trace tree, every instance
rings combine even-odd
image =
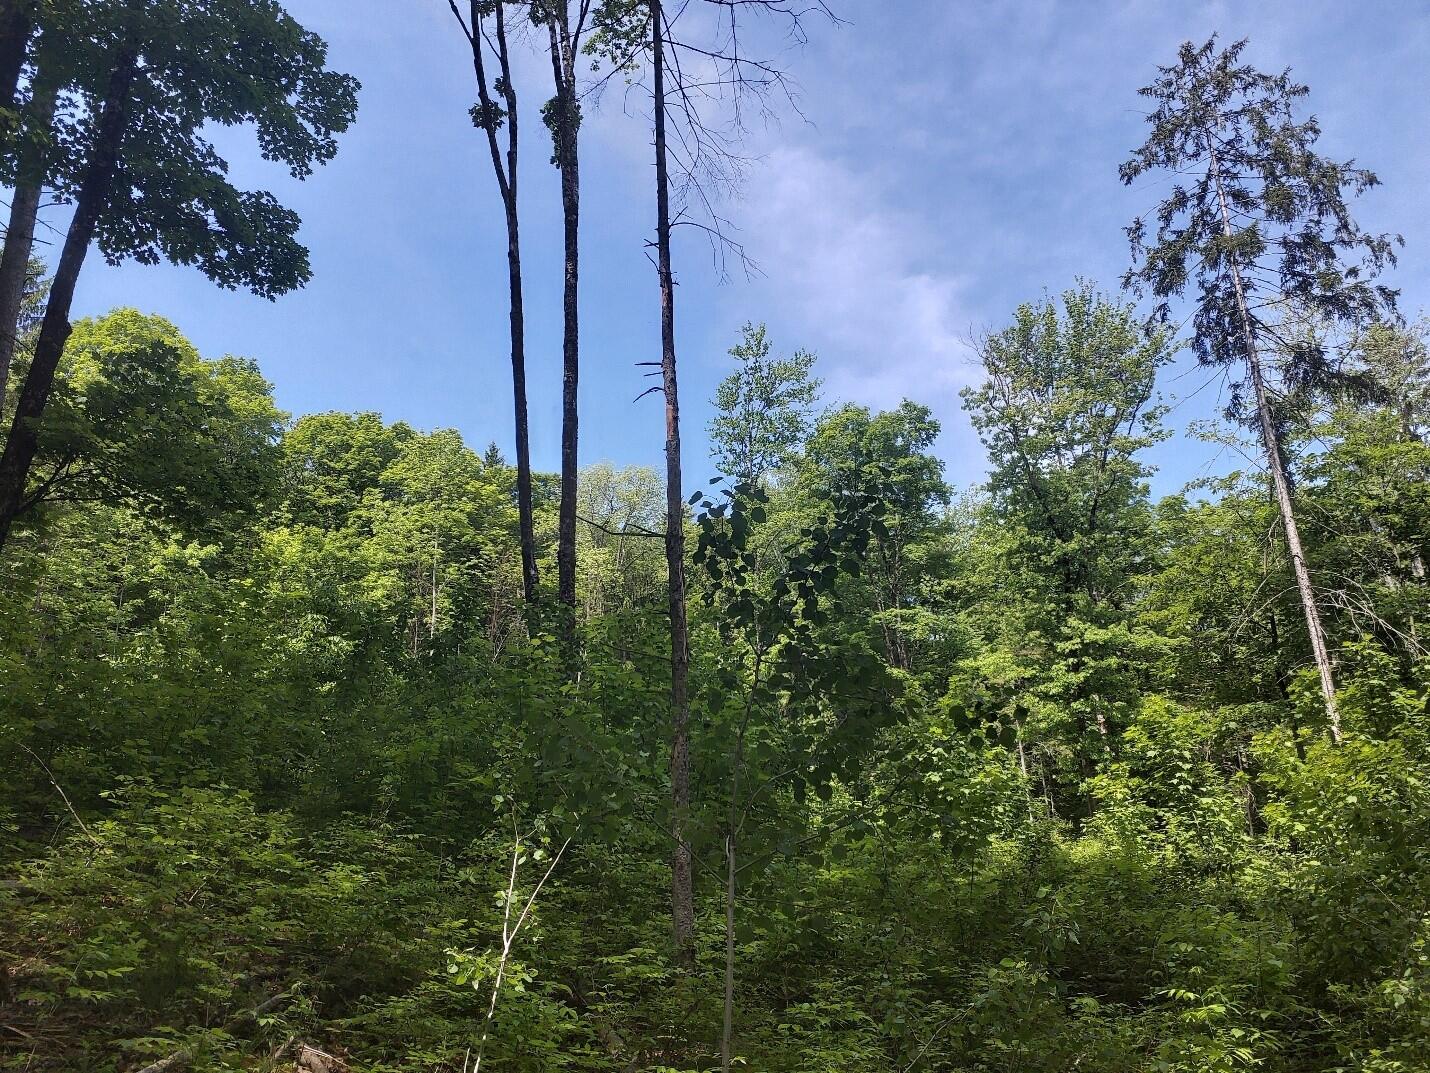
[[[77,322],[67,348],[37,449],[33,483],[20,510],[29,511],[46,502],[99,502],[128,505],[132,510],[166,519],[192,534],[209,534],[235,528],[237,518],[255,513],[277,489],[278,438],[285,417],[273,404],[270,387],[252,362],[232,357],[206,362],[169,321],[125,308],[98,319]]]
[[[0,0],[0,110],[13,113],[15,97],[27,55],[36,15],[40,0]]]
[[[205,136],[206,123],[253,124],[263,155],[286,164],[301,179],[336,152],[335,136],[351,123],[356,107],[356,81],[325,69],[326,45],[292,19],[274,2],[170,0],[149,4],[114,0],[89,6],[83,39],[66,45],[99,59],[73,68],[82,80],[72,87],[89,109],[80,126],[76,184],[57,191],[74,202],[74,211],[56,268],[44,317],[0,461],[0,545],[23,505],[44,412],[70,331],[69,314],[78,278],[92,241],[112,263],[130,257],[142,263],[172,262],[195,265],[221,287],[245,287],[269,299],[302,285],[310,276],[306,250],[295,239],[299,219],[267,193],[239,191],[226,179],[226,165]]]
[[[1259,429],[1304,614],[1333,741],[1341,738],[1332,661],[1302,543],[1275,410],[1274,385],[1263,356],[1272,342],[1280,343],[1286,357],[1281,379],[1291,386],[1334,382],[1339,372],[1326,348],[1313,338],[1296,341],[1279,336],[1277,319],[1291,309],[1337,324],[1366,325],[1394,310],[1395,293],[1372,280],[1393,259],[1393,238],[1365,233],[1352,219],[1346,201],[1376,183],[1375,175],[1348,162],[1329,161],[1314,150],[1321,131],[1315,118],[1297,122],[1294,107],[1309,92],[1286,72],[1270,76],[1241,61],[1245,40],[1220,50],[1214,37],[1201,45],[1183,44],[1176,65],[1159,69],[1159,77],[1139,92],[1153,102],[1148,140],[1120,168],[1124,184],[1157,169],[1193,177],[1190,183],[1177,182],[1156,213],[1156,237],[1149,242],[1145,220],[1135,220],[1128,230],[1135,262],[1126,279],[1161,299],[1157,314],[1170,319],[1169,298],[1182,295],[1189,281],[1197,281],[1193,346],[1202,364],[1245,368],[1233,396],[1233,412],[1239,413],[1248,384],[1252,417]]]
[[[664,517],[664,488],[660,475],[653,469],[641,466],[617,468],[608,463],[599,463],[582,469],[580,484],[581,584],[580,593],[585,621],[625,608],[646,607],[663,597],[660,574],[663,551],[657,546]]]
[[[534,519],[525,364],[525,329],[518,205],[519,116],[516,90],[511,71],[505,0],[469,0],[468,22],[454,0],[448,2],[469,44],[480,101],[470,112],[475,126],[484,131],[503,210],[507,235],[510,353],[512,370],[517,492],[522,564],[523,594],[528,605],[536,600],[539,586]],[[499,71],[495,79],[489,79],[486,67],[486,50],[494,49]],[[499,142],[498,129],[506,127],[505,151]],[[488,35],[488,16],[492,30]]]
[[[801,349],[788,358],[771,358],[771,347],[764,325],[744,324],[741,341],[728,352],[741,366],[718,384],[714,401],[717,413],[708,426],[715,457],[721,471],[737,481],[748,483],[764,481],[770,474],[788,465],[811,430],[813,413],[819,398],[822,381],[811,375],[816,355]]]
[[[43,187],[55,155],[55,115],[60,86],[67,80],[61,68],[64,57],[63,32],[52,28],[37,47],[28,105],[18,114],[12,180],[12,195],[3,251],[0,255],[0,400],[8,391],[8,378],[19,336],[19,323],[33,251],[33,238]]]
[[[388,427],[377,412],[350,414],[332,412],[305,416],[296,422],[283,437],[285,509],[289,521],[333,530],[342,528],[361,505],[368,492],[377,488],[385,470],[397,459],[417,433],[403,422]]]
[[[684,556],[684,501],[682,496],[680,422],[676,361],[674,286],[671,252],[672,229],[680,224],[698,225],[711,240],[718,260],[731,250],[743,259],[743,250],[727,238],[724,220],[713,210],[715,187],[733,185],[742,163],[736,151],[746,98],[755,98],[764,110],[772,93],[790,91],[781,69],[742,50],[737,15],[747,10],[784,19],[790,38],[803,39],[803,16],[810,11],[830,14],[822,0],[807,9],[790,7],[781,0],[705,0],[704,6],[714,11],[715,47],[692,44],[673,32],[687,5],[668,11],[661,0],[616,0],[597,11],[595,49],[608,60],[613,72],[632,72],[642,54],[650,64],[656,192],[656,264],[661,313],[660,385],[650,390],[661,392],[665,404],[667,517],[666,534],[671,644],[671,833],[675,846],[672,862],[672,919],[677,961],[688,968],[694,961],[694,905],[691,851],[681,829],[689,806],[689,655]],[[672,205],[672,171],[677,175],[683,199],[694,201],[711,222],[688,219],[685,205]],[[734,106],[734,127],[708,119],[701,104],[713,107],[726,101]],[[688,69],[682,57],[692,60],[701,70]]]
[[[689,708],[689,653],[684,540],[685,503],[682,486],[680,420],[675,341],[674,281],[672,271],[669,161],[666,126],[667,114],[665,17],[661,0],[649,0],[657,215],[656,240],[661,319],[661,389],[665,403],[666,523],[665,538],[670,626],[672,736],[670,777],[673,848],[672,869],[672,922],[677,961],[688,968],[694,964],[694,911],[692,850],[683,830],[690,804]]]
[[[931,453],[940,428],[928,407],[905,400],[896,409],[876,413],[859,406],[848,404],[822,418],[806,445],[802,478],[821,495],[851,495],[858,491],[874,494],[887,506],[883,525],[875,533],[865,570],[861,571],[872,620],[883,636],[886,659],[890,665],[903,670],[912,669],[913,657],[907,619],[916,612],[914,587],[921,546],[936,537],[940,524],[939,510],[948,504],[950,493],[942,475],[943,463]]]
[[[1146,481],[1150,471],[1136,456],[1165,437],[1154,395],[1156,375],[1174,353],[1170,329],[1140,325],[1132,307],[1100,294],[1087,282],[1054,299],[1021,305],[1008,329],[986,335],[977,346],[986,379],[962,392],[963,404],[989,455],[991,520],[1001,533],[1003,582],[991,596],[1004,613],[988,617],[994,637],[1003,636],[984,660],[1020,667],[1017,677],[1060,719],[1071,713],[1077,724],[1073,742],[1086,778],[1091,769],[1089,753],[1105,754],[1114,713],[1125,713],[1137,694],[1138,665],[1133,615],[1138,578],[1152,568],[1151,514]]]
[[[1430,323],[1423,314],[1414,323],[1407,325],[1388,323],[1373,324],[1354,341],[1354,348],[1374,386],[1374,393],[1394,412],[1403,438],[1424,440],[1426,426],[1430,424],[1430,347],[1426,344],[1430,335]]]
[[[558,599],[570,610],[576,603],[577,505],[579,470],[579,229],[580,197],[578,132],[582,116],[576,81],[577,63],[592,6],[588,0],[582,2],[573,21],[568,0],[537,0],[532,6],[532,19],[547,26],[555,92],[544,113],[554,141],[553,162],[560,171],[563,230],[563,300],[561,486],[558,522]]]
[[[888,507],[876,482],[820,488],[816,519],[790,547],[784,570],[770,582],[756,570],[750,537],[767,519],[768,493],[750,481],[723,490],[718,502],[698,494],[696,561],[707,579],[700,601],[715,610],[714,683],[705,696],[702,723],[713,739],[707,752],[724,751],[729,767],[727,800],[720,835],[725,881],[725,959],[721,1070],[729,1073],[733,1060],[738,892],[741,873],[815,840],[821,833],[789,829],[805,819],[770,808],[769,799],[787,790],[801,803],[812,788],[820,800],[831,800],[836,781],[851,782],[880,731],[899,716],[897,684],[862,635],[823,630],[841,573],[856,573],[875,533],[882,533]],[[739,855],[759,846],[743,864]],[[762,847],[756,831],[766,829]]]

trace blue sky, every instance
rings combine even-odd
[[[945,425],[939,449],[954,482],[978,481],[985,463],[956,395],[975,376],[966,339],[1003,323],[1017,303],[1066,287],[1080,275],[1113,286],[1128,263],[1122,226],[1155,203],[1163,187],[1153,178],[1123,189],[1116,167],[1144,135],[1137,90],[1185,39],[1251,37],[1250,59],[1266,69],[1289,65],[1311,88],[1310,109],[1322,118],[1325,151],[1373,167],[1384,183],[1358,205],[1366,227],[1403,233],[1407,244],[1394,278],[1410,312],[1428,304],[1430,152],[1424,139],[1430,96],[1430,8],[1415,0],[1355,4],[1317,0],[1169,3],[1158,0],[831,0],[845,26],[817,26],[805,48],[776,47],[799,83],[802,115],[756,125],[748,141],[752,164],[739,196],[723,206],[762,272],[720,283],[703,240],[688,232],[677,247],[679,339],[689,481],[704,479],[708,401],[744,320],[766,321],[777,348],[817,351],[830,398],[890,407],[906,396],[930,405]],[[330,42],[332,65],[362,80],[361,112],[334,162],[300,185],[258,160],[250,139],[225,131],[221,143],[240,182],[268,187],[301,214],[316,276],[305,290],[272,302],[216,289],[193,270],[90,262],[76,302],[81,314],[128,304],[172,318],[208,356],[234,352],[256,358],[290,412],[372,409],[422,427],[458,427],[475,446],[511,444],[503,221],[483,145],[465,113],[475,98],[468,55],[443,0],[288,0],[291,13]],[[636,363],[658,358],[657,289],[645,246],[654,220],[648,126],[639,100],[610,92],[583,126],[582,462],[659,463],[663,432],[659,399],[632,400],[647,386]],[[545,132],[528,122],[522,184],[533,449],[537,466],[554,470],[559,459],[560,199]],[[1178,428],[1215,410],[1218,384],[1182,363],[1163,384]],[[1169,491],[1223,460],[1209,446],[1180,437],[1157,450],[1158,490]],[[527,102],[549,96],[549,67],[530,58],[517,73]]]

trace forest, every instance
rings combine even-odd
[[[1430,1070],[1430,472],[1430,323],[1399,298],[1399,237],[1362,227],[1358,200],[1377,176],[1324,150],[1313,90],[1232,36],[1177,44],[1123,76],[1141,144],[1103,165],[1109,185],[1146,183],[1146,214],[1105,237],[1126,267],[1122,279],[1020,280],[1028,299],[970,337],[978,367],[959,400],[988,460],[982,482],[950,480],[931,397],[882,408],[835,396],[814,353],[749,318],[712,399],[679,398],[677,314],[709,299],[679,277],[692,260],[745,258],[717,195],[746,175],[738,115],[793,108],[799,52],[762,55],[763,40],[833,33],[852,13],[809,0],[390,0],[436,7],[469,61],[474,198],[503,228],[501,293],[481,296],[510,349],[481,360],[514,420],[511,444],[361,412],[285,413],[256,360],[199,351],[180,324],[134,304],[82,316],[76,288],[124,261],[184,266],[218,286],[282,301],[314,275],[297,213],[229,168],[217,132],[242,132],[254,154],[318,188],[358,115],[358,80],[335,67],[297,0],[0,0],[0,179],[9,195],[0,284],[0,1070],[123,1073],[174,1071],[780,1073],[1408,1073]],[[651,323],[643,388],[664,412],[663,469],[582,459],[579,386],[616,360],[581,341],[607,281],[583,274],[582,129],[607,84],[646,127]],[[527,391],[531,325],[559,320],[560,470],[535,468]],[[1219,447],[1236,465],[1156,496],[1155,450],[1179,433]],[[1176,360],[1222,379],[1224,406],[1185,434],[1168,399]],[[557,221],[560,308],[526,307],[536,281],[522,242],[536,216]],[[519,179],[555,167],[560,200],[518,199]]]

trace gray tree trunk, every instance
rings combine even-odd
[[[7,396],[9,372],[18,341],[19,320],[33,247],[34,230],[42,194],[46,151],[56,103],[55,86],[43,82],[37,84],[31,106],[28,128],[21,150],[3,250],[0,254],[0,412]]]
[[[1233,258],[1231,268],[1239,315],[1243,329],[1245,350],[1266,458],[1292,564],[1293,572],[1305,618],[1333,743],[1340,744],[1342,737],[1333,668],[1295,514],[1291,490],[1284,459],[1273,422],[1253,323],[1246,300],[1240,269]],[[1230,239],[1234,234],[1222,183],[1218,159],[1213,151],[1210,156],[1225,236]]]
[[[661,0],[649,0],[652,39],[655,155],[657,196],[657,262],[661,301],[662,383],[665,403],[667,512],[665,542],[668,576],[671,659],[672,746],[670,768],[673,848],[672,871],[672,920],[677,962],[686,967],[694,967],[693,863],[690,846],[683,833],[690,802],[688,651],[683,523],[685,506],[682,486],[680,424],[674,325],[674,288],[671,266],[671,229],[666,131],[665,63]]]

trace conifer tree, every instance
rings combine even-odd
[[[1279,327],[1287,314],[1312,314],[1331,324],[1365,325],[1394,312],[1395,292],[1373,281],[1383,267],[1394,262],[1395,237],[1365,233],[1351,216],[1347,201],[1378,182],[1374,174],[1353,164],[1330,160],[1315,151],[1321,128],[1315,118],[1297,119],[1296,109],[1309,92],[1286,71],[1269,75],[1242,61],[1245,39],[1220,49],[1214,36],[1202,45],[1183,44],[1176,65],[1160,68],[1156,79],[1138,92],[1152,103],[1149,137],[1120,168],[1125,185],[1152,171],[1176,176],[1171,192],[1156,209],[1154,235],[1140,217],[1127,229],[1135,263],[1124,281],[1159,298],[1158,317],[1170,319],[1170,301],[1196,282],[1193,347],[1202,364],[1237,369],[1230,412],[1258,427],[1303,610],[1333,741],[1341,740],[1332,658],[1301,540],[1277,411],[1277,388],[1329,387],[1342,376],[1333,351],[1315,338],[1285,338]],[[1279,370],[1268,362],[1274,349],[1281,357]]]

